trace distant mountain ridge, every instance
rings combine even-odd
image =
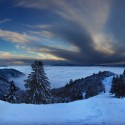
[[[17,78],[25,75],[25,74],[17,70],[13,69],[0,69],[0,98],[4,96],[7,92],[10,85],[9,82],[10,82],[9,79],[12,78]]]
[[[111,67],[125,67],[125,64],[80,64],[66,63],[56,63],[58,64],[54,64],[50,66],[98,66]]]
[[[13,69],[9,69],[5,68],[7,69],[0,69],[0,76],[4,76],[3,77],[8,79],[8,78],[12,77],[15,78],[20,77],[25,75],[25,74],[17,70]]]

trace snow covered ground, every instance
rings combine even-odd
[[[113,72],[117,74],[119,74],[123,73],[124,68],[120,67],[107,67],[88,66],[90,67],[84,66],[74,66],[76,67],[70,66],[45,66],[45,70],[49,79],[52,88],[57,88],[63,86],[67,83],[68,83],[70,79],[74,79],[73,80],[91,75],[94,73],[98,73],[100,71],[109,71]],[[21,88],[22,89],[24,89],[24,81],[27,77],[27,76],[31,71],[31,70],[30,66],[13,66],[9,67],[0,67],[1,68],[13,68],[25,73],[26,75],[25,77],[14,79],[15,83],[16,81],[17,86]]]
[[[109,92],[111,85],[112,77],[107,77],[103,82],[106,87],[106,93],[102,93],[99,95],[85,100],[72,102],[71,103],[55,104],[42,105],[22,104],[11,104],[1,101],[0,102],[0,125],[50,125],[125,125],[125,99],[119,99],[115,98],[109,94]]]

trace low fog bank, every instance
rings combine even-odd
[[[89,66],[91,67],[85,66],[74,66],[76,67],[70,66],[45,66],[45,71],[48,77],[51,84],[51,88],[58,88],[65,85],[65,84],[69,82],[70,79],[74,79],[73,80],[91,75],[94,73],[98,73],[100,71],[109,71],[113,72],[117,74],[121,74],[123,72],[124,68],[122,67],[109,67]],[[11,80],[14,80],[16,84],[19,88],[23,90],[25,89],[24,84],[24,80],[27,79],[28,74],[31,72],[31,67],[29,66],[12,66],[8,67],[0,67],[0,69],[5,68],[12,68],[20,71],[26,74],[25,75],[25,76],[18,78],[14,79],[16,78],[11,78]]]

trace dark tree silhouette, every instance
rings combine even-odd
[[[118,77],[113,77],[111,88],[110,93],[115,95],[116,97],[120,98],[121,97],[125,97],[125,71],[124,69],[123,75],[117,76]]]
[[[37,60],[31,65],[32,69],[31,75],[30,73],[27,80],[25,80],[26,85],[25,83],[26,91],[26,100],[25,98],[26,103],[38,104],[42,104],[51,103],[51,97],[50,88],[50,84],[47,77],[43,67],[43,63],[41,61]]]
[[[7,94],[4,96],[3,96],[2,100],[5,101],[12,103],[17,103],[19,98],[18,99],[18,95],[17,91],[19,90],[15,85],[13,81],[10,82],[10,87]]]

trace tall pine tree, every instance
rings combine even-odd
[[[26,85],[25,83],[26,91],[26,103],[37,104],[44,104],[51,103],[51,97],[50,88],[50,84],[47,77],[43,67],[43,63],[41,61],[37,60],[31,65],[32,69],[31,75],[30,73],[27,80],[25,80]]]
[[[10,87],[7,94],[4,96],[3,96],[2,100],[5,101],[12,103],[17,103],[18,101],[18,95],[17,91],[19,90],[15,85],[13,81],[10,82]]]

